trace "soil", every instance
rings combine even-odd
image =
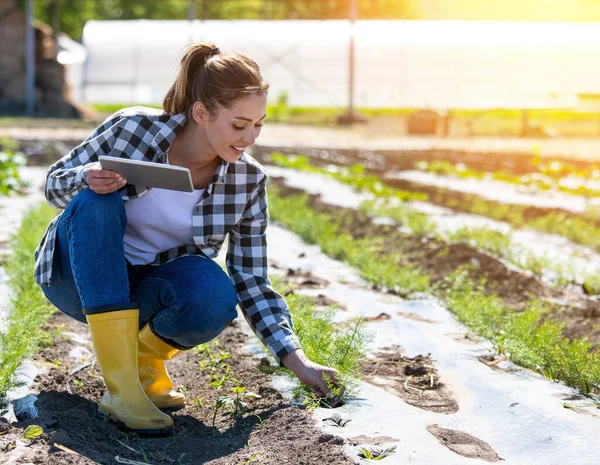
[[[300,153],[310,156],[310,163],[316,166],[336,165],[349,166],[357,164],[364,166],[369,174],[376,176],[387,186],[410,192],[427,194],[429,203],[461,212],[470,213],[469,206],[481,198],[475,195],[399,179],[390,179],[385,176],[392,172],[415,169],[419,161],[444,161],[452,163],[462,163],[472,169],[493,172],[503,171],[515,175],[540,172],[535,156],[516,154],[473,153],[450,151],[370,151],[342,150],[328,151],[317,149],[298,151],[282,148],[279,152],[291,154]],[[531,221],[552,213],[560,214],[565,219],[577,218],[600,228],[600,219],[589,218],[568,210],[527,206],[515,206],[515,209],[522,210],[524,221]],[[579,170],[592,170],[598,168],[598,164],[582,160],[560,159],[563,164]],[[263,163],[268,163],[270,153],[275,150],[256,149],[253,155]],[[488,205],[505,205],[498,202],[485,200]]]
[[[435,424],[427,426],[427,430],[442,444],[457,454],[470,458],[476,458],[490,462],[498,462],[503,460],[487,443],[465,432],[442,428]]]
[[[315,426],[310,412],[292,405],[275,389],[271,387],[271,377],[264,368],[266,359],[252,355],[245,349],[247,337],[240,327],[241,323],[235,322],[217,338],[219,344],[214,350],[226,349],[232,356],[225,362],[230,365],[232,375],[251,392],[259,394],[261,398],[248,401],[250,407],[242,414],[235,414],[227,409],[218,411],[215,431],[210,427],[216,399],[220,395],[231,394],[230,390],[237,383],[228,381],[220,391],[210,387],[209,369],[202,370],[199,365],[202,355],[190,350],[168,363],[168,368],[175,386],[185,393],[187,400],[186,407],[173,413],[175,435],[156,438],[144,438],[132,433],[124,433],[112,424],[96,417],[97,403],[105,388],[97,365],[93,364],[70,375],[76,365],[67,354],[77,344],[63,336],[52,346],[39,353],[36,361],[49,367],[46,373],[37,377],[33,389],[38,397],[39,418],[11,424],[8,432],[1,437],[0,450],[10,449],[10,445],[23,437],[23,430],[30,424],[41,425],[45,432],[32,442],[18,463],[71,464],[114,464],[116,457],[155,464],[240,464],[249,460],[255,453],[257,462],[267,464],[348,464],[353,462],[343,453],[344,439],[331,435],[324,435]],[[58,311],[52,318],[48,329],[57,328],[77,333],[86,333],[86,328]]]
[[[268,163],[268,155],[275,151],[285,154],[301,154],[310,157],[311,164],[322,166],[334,164],[339,165],[350,165],[359,164],[371,170],[384,172],[408,170],[416,169],[417,163],[423,161],[430,163],[434,161],[443,161],[455,164],[460,163],[471,169],[479,171],[496,172],[500,171],[518,176],[526,174],[539,172],[539,157],[530,153],[471,152],[454,150],[371,150],[329,149],[325,150],[317,148],[311,149],[287,147],[269,147],[253,146],[252,156],[263,163]],[[550,159],[559,161],[565,166],[581,171],[597,169],[599,165],[597,161],[583,160],[557,156]]]
[[[342,231],[350,233],[355,239],[369,238],[382,241],[382,249],[387,256],[398,254],[401,258],[398,266],[417,265],[430,276],[432,284],[443,290],[448,286],[444,279],[459,267],[466,266],[470,277],[475,283],[486,279],[485,293],[499,295],[508,307],[516,311],[521,311],[535,300],[545,301],[549,309],[546,317],[564,323],[563,334],[570,339],[586,337],[596,347],[600,342],[600,302],[592,298],[585,297],[578,289],[553,287],[528,274],[510,269],[500,260],[482,253],[468,245],[461,243],[449,245],[436,239],[418,238],[398,231],[397,226],[374,224],[369,217],[357,210],[339,207],[321,202],[319,195],[309,195],[308,201],[311,208],[318,212],[329,214],[337,220]],[[271,181],[279,190],[279,195],[285,197],[303,192],[298,189],[287,186],[281,178],[272,177]]]
[[[456,413],[459,409],[457,401],[453,398],[452,394],[440,379],[429,354],[419,355],[413,358],[402,355],[397,347],[387,347],[361,363],[363,374],[367,382],[381,387],[397,395],[409,404],[422,409],[439,413],[449,414]]]

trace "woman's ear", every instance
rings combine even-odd
[[[197,124],[207,124],[210,120],[210,114],[202,102],[198,101],[193,104],[192,111],[192,117]]]

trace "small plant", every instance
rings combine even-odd
[[[78,389],[82,389],[84,385],[84,383],[80,380],[74,377],[73,382]]]
[[[180,385],[178,391],[183,394],[184,394],[188,392],[188,388],[184,385]]]
[[[249,465],[253,463],[257,459],[259,454],[265,451],[261,450],[256,452],[255,452],[248,460],[240,463],[240,465]]]
[[[234,414],[242,413],[248,408],[248,404],[242,400],[251,398],[254,399],[261,398],[261,396],[255,393],[251,392],[246,392],[246,386],[237,386],[230,391],[234,394],[232,401],[234,408]]]
[[[259,430],[269,421],[267,420],[263,420],[259,415],[255,414],[254,417],[256,417],[258,420],[258,428]]]
[[[388,447],[390,448],[382,449],[374,446],[369,448],[361,448],[361,452],[359,453],[359,457],[368,459],[373,460],[381,460],[389,456],[395,452],[397,446]]]
[[[44,431],[42,427],[35,425],[30,425],[24,430],[23,435],[23,437],[28,440],[33,440],[40,436]]]
[[[335,414],[328,418],[323,419],[324,422],[329,422],[334,426],[340,427],[344,427],[351,421],[353,420],[349,419],[344,419],[340,416],[341,415]]]
[[[200,409],[202,406],[204,401],[204,397],[199,397],[195,399],[194,398],[193,404],[196,409]]]
[[[215,423],[217,414],[220,409],[227,405],[229,405],[234,401],[227,395],[222,395],[217,398],[215,405],[215,407],[212,420],[212,427],[213,431],[216,431]]]

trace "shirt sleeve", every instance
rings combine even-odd
[[[116,115],[110,117],[100,126],[81,144],[50,167],[46,177],[45,193],[48,203],[55,208],[65,208],[76,195],[87,187],[87,172],[85,172],[85,166],[98,160],[99,155],[108,155],[114,145],[122,126],[122,117]]]
[[[266,175],[254,190],[241,220],[229,233],[229,242],[226,263],[230,276],[235,286],[239,304],[244,316],[259,339],[269,350],[279,363],[289,353],[301,347],[298,338],[294,333],[292,321],[288,305],[281,295],[274,290],[268,276],[266,230],[269,218],[266,191],[267,179]]]

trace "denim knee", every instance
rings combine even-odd
[[[78,194],[69,204],[64,214],[72,219],[76,218],[83,221],[90,227],[101,227],[114,224],[115,222],[120,226],[124,228],[126,224],[126,214],[123,201],[119,192],[117,191],[107,194],[98,194],[88,188]]]
[[[232,284],[228,283],[229,285],[216,289],[211,299],[197,299],[179,302],[184,311],[180,313],[180,325],[181,330],[174,340],[181,347],[190,348],[207,342],[217,337],[237,316],[237,312],[236,308],[237,298]]]
[[[206,260],[202,267],[204,282],[197,275],[195,281],[191,281],[185,288],[179,287],[174,288],[170,286],[170,293],[176,294],[167,300],[172,304],[171,308],[163,310],[153,318],[152,325],[155,332],[175,347],[182,349],[188,349],[207,342],[215,338],[224,330],[227,325],[237,317],[237,295],[233,285],[228,277],[218,265],[210,260]],[[194,287],[194,282],[199,283]]]

